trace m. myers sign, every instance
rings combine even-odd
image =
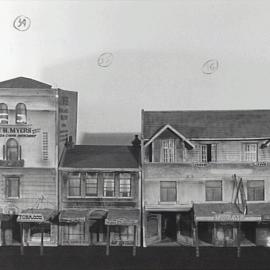
[[[39,128],[33,129],[30,127],[0,127],[0,137],[35,137],[37,132],[38,133],[39,133],[41,129]]]

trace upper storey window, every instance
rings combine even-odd
[[[202,144],[201,147],[201,162],[205,163],[210,162],[216,162],[217,160],[217,144]]]
[[[163,139],[161,142],[161,162],[167,163],[171,163],[175,162],[175,139]]]
[[[27,122],[27,110],[25,104],[21,103],[18,103],[16,106],[16,124],[26,124]]]
[[[14,138],[10,138],[10,140],[9,138],[6,144],[6,152],[7,160],[9,160],[14,161],[19,160],[19,147],[18,143]]]
[[[0,124],[8,124],[8,106],[4,103],[0,103]]]
[[[256,162],[257,160],[257,152],[258,148],[256,143],[246,143],[244,144],[243,145],[243,161],[252,162]]]

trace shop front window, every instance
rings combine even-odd
[[[85,238],[85,227],[84,223],[77,223],[75,224],[67,224],[64,228],[64,239],[65,239],[69,242],[78,243],[83,242]]]
[[[119,241],[127,242],[128,241],[134,241],[134,226],[116,226],[112,229],[113,235],[113,240],[118,242]]]
[[[43,226],[43,241],[50,241],[51,237],[51,228],[50,224],[40,224],[32,223],[34,224],[30,224],[29,232],[30,236],[30,241],[39,242],[41,241],[42,228]]]
[[[27,122],[27,112],[25,104],[21,103],[18,103],[16,106],[16,124],[26,124]]]
[[[8,106],[4,103],[0,103],[0,124],[8,124]]]

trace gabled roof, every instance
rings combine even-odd
[[[136,169],[139,168],[139,159],[140,151],[132,146],[105,145],[104,145],[75,145],[75,146],[67,150],[61,168],[98,168],[102,169],[111,168],[118,168],[123,169],[128,168],[132,168]]]
[[[48,84],[32,79],[24,77],[19,77],[0,82],[0,88],[31,88],[46,89],[50,89],[52,86]]]
[[[165,125],[170,125],[176,129],[179,133],[184,134],[187,139],[217,139],[221,138],[225,139],[238,138],[270,138],[270,110],[235,110],[221,111],[215,111],[143,111],[143,133],[144,139],[150,139],[159,129]]]
[[[180,133],[171,126],[167,124],[154,134],[151,138],[145,145],[145,147],[146,147],[162,134],[165,130],[169,129],[170,130],[177,136],[185,142],[185,144],[186,144],[191,148],[195,148],[195,146],[187,139]]]

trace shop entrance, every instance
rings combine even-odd
[[[98,219],[100,220],[91,220],[92,222],[92,224],[89,229],[90,229],[90,243],[93,244],[100,244],[106,242],[106,233],[107,229],[104,223],[104,220],[102,219]]]
[[[221,246],[234,246],[236,243],[236,228],[234,228],[234,226],[230,224],[226,224],[222,225],[216,226],[216,236],[215,234],[216,245]]]
[[[176,230],[176,214],[174,213],[163,213],[162,216],[162,240],[167,239],[169,239],[173,241],[176,241],[177,237]]]
[[[5,245],[15,245],[20,243],[21,239],[21,235],[19,223],[16,222],[17,218],[17,215],[13,215],[10,220],[6,221],[2,221],[2,228],[3,232],[2,237],[2,244]]]

